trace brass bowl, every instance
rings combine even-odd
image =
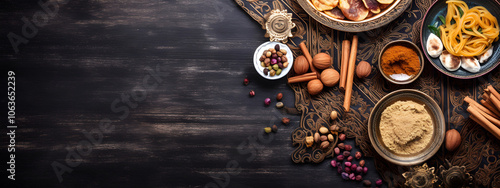
[[[401,15],[410,5],[412,2],[412,0],[394,0],[392,5],[376,15],[361,21],[342,20],[333,18],[318,10],[315,7],[310,0],[297,0],[300,6],[312,17],[317,21],[333,29],[341,31],[350,32],[361,32],[370,30],[378,28],[383,26],[391,22]]]
[[[398,165],[409,166],[419,164],[429,159],[440,149],[445,137],[445,122],[443,113],[438,104],[428,95],[420,91],[412,89],[402,89],[392,92],[385,96],[377,102],[370,114],[368,124],[368,133],[372,145],[379,155],[390,162]],[[417,153],[409,155],[405,155],[397,154],[388,149],[382,141],[379,126],[382,113],[387,107],[398,101],[403,101],[411,100],[420,104],[424,104],[427,111],[429,112],[433,122],[434,130],[431,140],[425,149]]]
[[[387,80],[395,84],[408,84],[414,81],[420,76],[423,71],[424,67],[424,61],[423,54],[418,46],[416,45],[412,42],[405,40],[396,40],[389,43],[384,46],[379,54],[378,61],[378,68],[383,77]],[[416,52],[419,57],[420,64],[420,68],[419,72],[415,75],[412,75],[409,79],[405,80],[398,80],[394,79],[388,75],[387,75],[383,72],[380,64],[382,56],[385,51],[385,50],[394,45],[398,45],[405,46],[412,49]]]

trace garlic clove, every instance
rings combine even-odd
[[[444,50],[440,56],[439,57],[440,60],[443,66],[444,67],[449,71],[455,71],[459,69],[461,65],[461,59],[458,57],[451,54],[445,50]]]
[[[481,64],[486,62],[493,54],[493,47],[490,47],[488,50],[481,55],[477,57],[479,59],[479,63],[481,63]]]
[[[443,45],[441,39],[437,36],[435,34],[431,33],[429,36],[426,44],[426,48],[428,53],[431,57],[436,58],[440,56],[443,51]]]
[[[477,59],[473,57],[462,57],[461,60],[461,67],[470,72],[475,73],[479,72],[481,68],[481,67]]]

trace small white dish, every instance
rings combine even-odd
[[[281,78],[288,74],[288,73],[293,66],[293,61],[294,61],[292,52],[289,47],[285,44],[278,42],[273,42],[269,41],[260,45],[255,51],[253,60],[254,66],[256,70],[262,77],[267,79],[270,80],[276,80]],[[285,49],[287,52],[286,56],[289,64],[288,67],[282,69],[282,71],[280,75],[270,76],[270,74],[266,75],[264,75],[263,71],[265,67],[261,67],[261,63],[259,60],[262,55],[264,51],[270,48],[274,48],[276,44],[280,44],[280,49]]]

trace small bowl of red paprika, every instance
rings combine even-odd
[[[405,40],[397,40],[389,43],[384,46],[379,56],[378,68],[385,79],[395,84],[408,84],[414,81],[419,77],[423,70],[424,66],[424,62],[423,55],[419,48],[412,42]]]

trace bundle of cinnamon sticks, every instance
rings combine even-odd
[[[342,44],[341,63],[341,69],[339,85],[339,90],[345,90],[344,106],[345,112],[349,112],[350,108],[353,85],[357,52],[358,42],[358,36],[354,34],[352,41],[352,46],[349,40],[344,40]]]
[[[498,139],[500,140],[500,95],[490,84],[484,91],[483,98],[479,103],[467,96],[463,100],[469,104],[467,110],[470,114],[470,118],[486,129]]]

